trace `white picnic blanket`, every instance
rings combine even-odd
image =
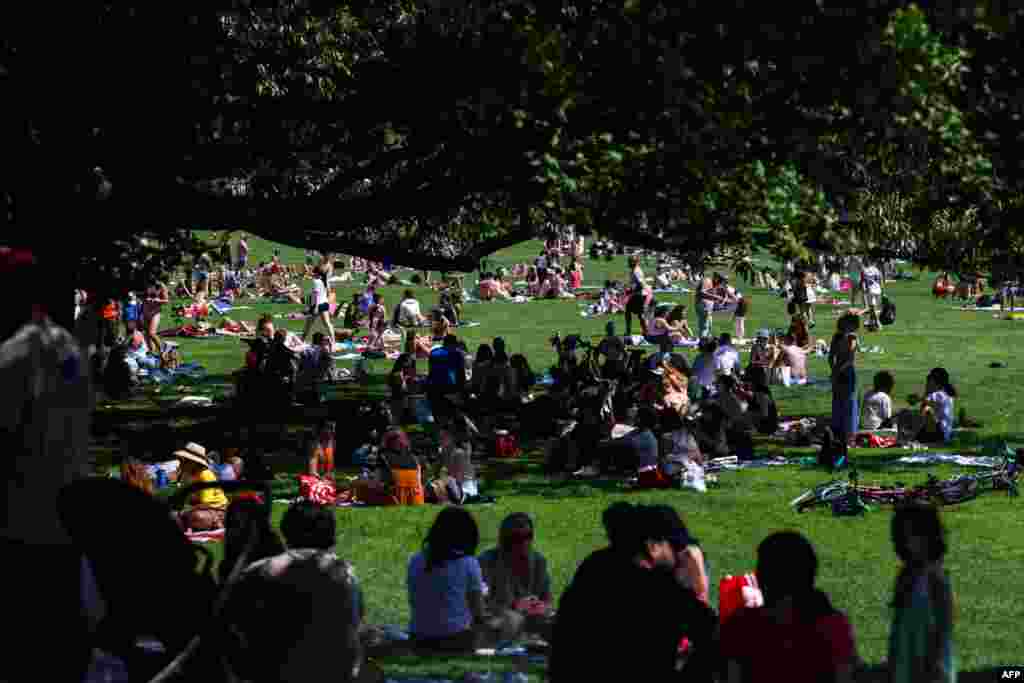
[[[949,453],[929,453],[909,455],[899,458],[897,462],[909,464],[927,465],[936,464],[953,464],[966,467],[980,467],[993,468],[998,467],[1001,461],[995,458],[983,456],[966,456]]]

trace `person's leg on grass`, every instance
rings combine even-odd
[[[327,331],[328,336],[331,341],[332,345],[336,342],[334,328],[330,316],[329,310],[327,311],[322,311],[319,315],[319,317],[324,326]]]
[[[163,346],[158,334],[160,319],[160,314],[156,313],[150,317],[147,327],[147,342],[150,352],[158,354],[162,353]]]
[[[317,319],[317,316],[313,315],[307,315],[304,325],[303,331],[301,337],[300,337],[303,342],[305,342],[313,326]]]

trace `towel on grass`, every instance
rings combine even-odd
[[[953,464],[968,467],[976,467],[995,468],[1001,464],[1000,459],[984,456],[966,456],[949,453],[929,453],[925,454],[917,454],[901,457],[896,461],[900,463],[921,465],[942,464]]]
[[[221,542],[224,540],[226,531],[223,527],[219,529],[204,531],[186,531],[185,535],[188,540],[194,543],[200,543]]]

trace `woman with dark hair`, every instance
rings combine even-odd
[[[938,367],[931,370],[926,378],[925,399],[918,414],[911,414],[910,429],[916,436],[916,440],[931,443],[945,443],[951,441],[954,424],[954,399],[958,396],[958,392],[951,382],[948,371],[944,368]]]
[[[484,382],[490,370],[492,362],[494,357],[494,353],[490,345],[483,343],[479,345],[473,361],[469,386],[470,392],[477,395],[482,394]]]
[[[632,319],[634,315],[639,319],[641,335],[646,336],[648,332],[644,315],[651,293],[646,284],[643,271],[640,266],[640,258],[632,255],[629,260],[630,271],[629,276],[630,292],[625,309],[625,317],[626,335],[631,337]]]
[[[520,400],[522,400],[536,383],[536,377],[529,365],[526,357],[522,354],[513,354],[510,359],[510,366],[516,375],[516,384]]]
[[[756,430],[763,435],[771,435],[777,431],[779,419],[777,406],[773,398],[769,384],[767,370],[762,367],[753,366],[748,369],[746,378],[752,390],[752,397],[748,404],[748,412],[751,417],[751,421]]]
[[[909,683],[919,681],[950,683],[956,680],[956,665],[952,635],[954,600],[949,579],[942,565],[947,548],[944,531],[937,509],[933,506],[916,503],[899,507],[892,519],[891,532],[895,552],[904,565],[898,576],[892,604],[893,620],[890,635],[888,665],[892,683]]]
[[[757,548],[757,579],[765,599],[764,607],[741,608],[721,626],[721,655],[728,664],[728,683],[769,680],[783,680],[795,682],[849,682],[856,655],[853,630],[845,615],[834,608],[826,595],[815,587],[818,565],[817,557],[809,541],[798,533],[786,531],[769,535]]]
[[[483,622],[483,600],[486,589],[480,565],[475,555],[479,542],[479,530],[473,516],[463,508],[451,506],[445,508],[439,513],[426,538],[422,551],[413,556],[409,562],[407,580],[411,613],[409,631],[417,646],[425,650],[446,651],[473,651],[477,640],[477,629]]]
[[[832,340],[828,358],[832,373],[832,429],[835,436],[845,442],[850,436],[858,431],[859,415],[857,396],[856,354],[859,346],[856,333],[860,325],[860,319],[857,315],[848,313],[840,318],[837,324],[837,331]]]

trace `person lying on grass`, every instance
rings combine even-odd
[[[488,588],[485,605],[494,626],[499,630],[503,640],[511,640],[523,633],[547,633],[546,618],[552,606],[551,579],[544,556],[532,549],[535,533],[533,518],[523,512],[509,514],[502,522],[499,530],[497,547],[486,551],[478,557],[484,581]]]

